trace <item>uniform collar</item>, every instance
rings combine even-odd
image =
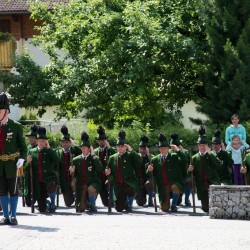
[[[199,150],[199,154],[200,156],[204,156],[208,153],[207,152],[201,153]]]
[[[82,157],[82,159],[87,159],[89,157],[90,153],[86,156],[83,156],[83,154],[81,155]]]
[[[8,118],[5,123],[2,123],[1,121],[1,126],[4,125],[4,126],[8,124],[9,120],[9,118]]]

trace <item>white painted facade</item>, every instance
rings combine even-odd
[[[199,113],[196,109],[197,105],[192,101],[190,101],[183,106],[181,110],[182,112],[183,118],[181,120],[185,128],[190,129],[197,129],[199,126],[192,124],[189,118],[193,118],[197,119],[198,118],[202,120],[206,120],[209,118],[203,114]]]

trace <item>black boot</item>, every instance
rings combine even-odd
[[[13,225],[17,225],[18,223],[16,218],[12,217],[10,221],[10,224]]]
[[[9,218],[7,218],[3,217],[0,221],[0,225],[9,225],[10,223],[10,222]]]

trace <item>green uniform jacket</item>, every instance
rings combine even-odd
[[[97,193],[100,191],[100,181],[98,177],[99,173],[102,171],[102,167],[98,157],[97,156],[93,157],[94,156],[89,155],[86,160],[86,167],[87,169],[86,174],[86,178],[87,186],[92,186],[96,189]],[[76,199],[78,205],[80,203],[80,199],[82,195],[82,184],[83,164],[83,159],[81,154],[73,159],[73,164],[75,167],[75,171],[74,175],[76,179]]]
[[[120,166],[120,170],[121,176],[124,182],[130,187],[134,190],[137,191],[138,187],[138,181],[137,177],[139,176],[139,168],[142,160],[141,159],[140,155],[134,151],[130,152],[126,151],[121,157]],[[117,172],[118,166],[118,153],[117,153],[113,155],[112,155],[109,160],[109,166],[108,166],[111,170],[111,180],[113,181],[114,187],[115,201],[117,196],[118,190],[118,176]]]
[[[221,161],[221,167],[217,168],[217,172],[220,179],[220,182],[224,184],[231,185],[232,185],[232,177],[230,172],[229,169],[232,169],[232,166],[234,162],[231,156],[231,152],[221,150],[217,153],[214,151],[211,152]]]
[[[9,119],[7,123],[4,126],[4,154],[13,154],[17,152],[21,155],[14,160],[12,160],[4,161],[0,160],[0,176],[3,176],[3,171],[5,171],[7,179],[8,178],[15,178],[16,176],[16,163],[19,157],[23,159],[26,159],[27,148],[26,145],[25,140],[23,136],[23,132],[22,125],[19,123],[10,119]],[[2,155],[2,152],[0,152],[0,155]]]
[[[115,149],[111,147],[107,149],[106,147],[104,150],[105,157],[104,160],[104,164],[102,164],[102,167],[103,171],[104,171],[107,165],[107,162],[111,155],[115,154],[116,153],[116,149]],[[99,147],[95,149],[94,152],[96,156],[100,157],[100,152]],[[106,154],[108,154],[108,155],[108,159],[107,160]],[[106,149],[107,151],[108,149],[108,153],[107,153]]]
[[[42,162],[43,182],[46,184],[51,181],[53,181],[58,182],[58,178],[57,176],[55,167],[59,161],[59,157],[55,150],[51,148],[45,148],[43,149],[42,150]],[[28,154],[32,157],[32,161],[31,165],[32,169],[33,191],[34,196],[38,199],[40,196],[40,191],[38,175],[38,156],[39,152],[38,151],[38,147],[34,148],[29,149]],[[25,168],[25,172],[28,173],[30,172],[30,165],[26,163]],[[26,196],[28,193],[27,185],[24,192]]]
[[[180,152],[178,156],[179,156],[181,160],[180,163],[181,170],[183,178],[184,182],[186,178],[189,177],[187,170],[188,170],[190,159],[190,155],[188,150],[184,149],[183,149],[178,152]],[[171,152],[175,153],[176,152],[172,150],[168,151]]]
[[[59,169],[60,186],[63,193],[67,191],[70,186],[71,188],[71,182],[72,181],[68,182],[65,168],[64,163],[64,152],[63,148],[60,148],[57,152],[60,158],[60,161],[58,165]],[[68,159],[68,165],[67,163],[68,169],[71,164],[70,163],[70,157],[74,157],[72,159],[77,156],[82,154],[82,152],[80,148],[76,146],[72,146],[70,149],[70,153]]]
[[[182,172],[182,164],[184,164],[182,161],[186,159],[181,151],[175,152],[170,152],[169,150],[166,160],[166,175],[170,185],[171,185],[175,184],[183,193],[184,187],[184,182]],[[152,161],[153,167],[153,174],[155,178],[155,181],[159,195],[159,199],[160,203],[166,202],[165,201],[165,196],[166,198],[165,191],[164,180],[162,174],[162,159],[160,154],[156,155],[158,156],[153,157]]]
[[[207,177],[210,185],[211,184],[219,185],[221,184],[220,179],[217,172],[217,168],[220,168],[221,166],[220,160],[213,154],[211,153],[210,155],[206,153],[204,157],[205,157],[205,161],[204,168],[205,174]],[[192,158],[192,164],[194,167],[194,174],[197,191],[198,199],[201,200],[205,198],[204,188],[204,184],[202,178],[202,162],[201,157],[199,153],[196,153]]]

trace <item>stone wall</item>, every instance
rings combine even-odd
[[[237,186],[233,185],[231,186],[227,185],[225,186],[215,185],[211,185],[209,191],[209,214],[210,218],[229,219],[239,219],[250,220],[250,186]]]

